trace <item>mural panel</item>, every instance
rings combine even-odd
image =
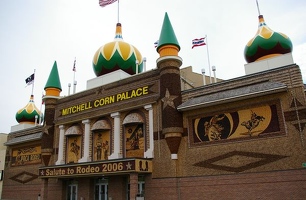
[[[81,157],[81,136],[70,136],[68,137],[67,138],[67,163],[77,163],[78,161]]]
[[[126,140],[125,144],[126,150],[126,157],[143,157],[144,153],[144,141],[143,124],[136,124],[132,125],[126,125],[125,128],[125,136]]]
[[[24,165],[41,163],[41,146],[30,146],[28,147],[16,148],[12,150],[12,157],[11,166],[17,166]]]
[[[252,138],[257,137],[268,134],[275,133],[280,131],[279,118],[277,112],[277,105],[264,105],[266,106],[253,107],[253,108],[218,114],[200,117],[192,119],[191,125],[192,127],[192,140],[191,142],[195,144],[205,142],[219,141],[223,141],[233,139]]]
[[[93,134],[94,139],[93,140],[93,160],[96,161],[104,160],[108,160],[109,153],[110,135],[110,131],[108,130],[103,130],[105,131],[100,131]]]

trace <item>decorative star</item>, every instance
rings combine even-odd
[[[103,87],[99,87],[96,92],[97,96],[99,94],[103,94],[104,88]]]
[[[163,109],[164,109],[168,106],[169,106],[175,109],[175,106],[173,100],[177,98],[177,96],[171,95],[170,94],[168,88],[166,90],[165,96],[166,97],[162,98],[162,102],[164,103],[163,105]]]
[[[49,134],[49,129],[53,126],[49,125],[46,125],[45,121],[44,123],[43,130],[44,133]]]
[[[127,165],[126,164],[127,170],[131,170],[132,165],[130,163],[129,161]]]
[[[44,176],[44,172],[45,171],[41,170],[41,175]]]

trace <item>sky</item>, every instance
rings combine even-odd
[[[122,25],[122,33],[124,41],[136,47],[147,60],[146,65],[147,70],[156,68],[156,61],[159,56],[154,47],[154,42],[158,40],[166,11],[167,12],[181,49],[178,55],[184,60],[181,68],[191,66],[196,73],[201,73],[201,69],[205,69],[207,76],[212,65],[216,67],[216,77],[226,80],[245,75],[244,66],[246,62],[243,54],[246,43],[256,34],[258,23],[258,12],[256,0],[195,0],[191,1],[181,0],[120,0],[119,7],[117,2],[102,8],[97,0],[29,0],[25,1],[17,0],[0,0],[0,68],[2,76],[0,84],[3,95],[0,105],[2,113],[0,117],[0,133],[9,133],[12,126],[18,124],[15,118],[16,113],[28,103],[33,90],[35,104],[39,110],[45,111],[41,101],[42,94],[54,62],[57,63],[62,89],[61,96],[68,96],[68,84],[73,82],[74,77],[77,82],[76,93],[85,90],[87,81],[96,77],[92,67],[92,59],[98,48],[114,40],[116,24],[118,20]],[[264,17],[267,25],[274,31],[284,33],[289,36],[293,44],[293,60],[300,66],[304,82],[306,82],[306,31],[305,27],[306,11],[306,0],[258,0],[259,10]],[[191,49],[192,39],[206,37],[207,45]],[[35,71],[35,84],[26,87],[25,80]],[[76,58],[76,74],[72,71],[74,60]],[[74,92],[71,86],[70,93]]]

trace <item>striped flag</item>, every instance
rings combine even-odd
[[[117,1],[118,0],[99,0],[99,5],[102,7],[104,7]]]
[[[205,40],[204,42],[205,38],[206,37],[198,39],[193,39],[192,42],[192,49],[195,47],[199,46],[203,46],[206,45]]]
[[[157,40],[154,44],[155,49],[158,45],[159,41],[160,40]]]
[[[45,103],[44,98],[45,96],[42,92],[42,105],[46,104]]]

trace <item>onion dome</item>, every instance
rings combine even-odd
[[[143,59],[140,53],[137,48],[130,44],[123,41],[122,34],[121,24],[117,22],[116,29],[116,35],[114,41],[106,44],[98,49],[95,54],[93,60],[93,70],[97,77],[120,69],[131,75],[138,73],[143,71]],[[136,72],[136,63],[138,63],[138,69]]]
[[[39,121],[38,118],[39,117],[41,113],[35,105],[34,102],[34,97],[35,96],[31,95],[29,102],[25,107],[21,109],[17,112],[15,117],[18,123],[24,123],[35,124],[35,120]],[[37,116],[37,119],[34,117]]]
[[[259,25],[258,30],[256,34],[247,44],[244,51],[244,55],[247,62],[249,63],[260,60],[292,52],[293,46],[292,48],[292,43],[289,37],[283,33],[275,32],[269,28],[266,24],[264,19],[262,15],[259,15]]]

